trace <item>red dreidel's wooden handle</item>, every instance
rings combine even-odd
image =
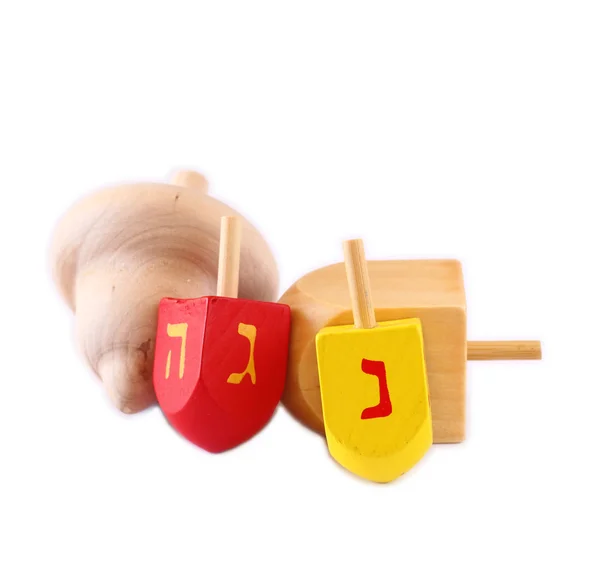
[[[239,220],[234,217],[222,217],[221,222],[218,273],[217,280],[217,296],[222,297],[237,298],[238,294],[239,274],[241,239],[241,228]]]

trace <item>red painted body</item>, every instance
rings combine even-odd
[[[271,417],[281,397],[286,377],[290,324],[290,308],[283,304],[210,296],[195,299],[183,300],[166,298],[161,301],[159,308],[153,380],[158,402],[166,417],[175,429],[190,441],[210,452],[221,452],[243,443],[263,428]],[[181,355],[185,338],[184,360]]]

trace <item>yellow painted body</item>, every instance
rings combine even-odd
[[[429,402],[421,323],[417,318],[383,322],[371,329],[357,329],[352,326],[328,327],[321,330],[316,337],[317,356],[325,430],[329,450],[334,459],[353,473],[376,482],[388,482],[403,474],[419,461],[432,444],[432,422]]]

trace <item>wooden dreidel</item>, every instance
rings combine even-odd
[[[217,295],[190,299],[165,298],[160,303],[159,310],[153,381],[159,405],[172,426],[188,440],[210,452],[221,452],[234,447],[249,439],[267,424],[280,400],[286,377],[290,323],[290,308],[283,304],[237,299],[240,256],[240,221],[234,217],[222,217],[221,225]]]
[[[111,402],[124,413],[137,413],[153,405],[156,399],[152,378],[159,303],[164,296],[182,299],[214,295],[217,283],[220,221],[222,216],[235,216],[240,218],[244,240],[244,253],[239,270],[239,293],[241,298],[272,302],[278,295],[278,274],[275,259],[267,243],[258,230],[241,214],[208,194],[208,184],[203,175],[190,171],[176,173],[171,182],[139,182],[103,188],[81,199],[60,218],[54,231],[49,256],[53,279],[60,294],[74,314],[77,346],[84,360],[102,383]]]
[[[419,461],[432,444],[433,437],[421,325],[420,319],[406,319],[376,323],[362,241],[352,240],[344,243],[345,264],[352,305],[354,325],[324,327],[315,335],[324,425],[329,450],[334,459],[353,473],[376,482],[388,482],[403,474]]]
[[[467,360],[541,360],[541,344],[539,340],[493,341],[472,341],[467,336],[466,294],[461,263],[456,260],[389,260],[367,262],[373,304],[378,321],[418,318],[422,325],[434,443],[457,443],[465,440],[466,422],[466,390]],[[315,338],[321,328],[352,324],[352,306],[347,287],[347,278],[344,263],[336,263],[313,271],[300,278],[286,290],[278,302],[290,305],[291,315],[290,349],[287,380],[281,403],[301,422],[318,433],[325,434],[320,386],[316,353]]]

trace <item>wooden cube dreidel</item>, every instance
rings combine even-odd
[[[367,262],[373,305],[378,322],[402,319],[418,318],[422,325],[433,428],[434,443],[456,443],[464,440],[466,428],[466,390],[467,360],[535,360],[541,358],[541,342],[536,340],[496,341],[471,341],[467,336],[466,294],[461,263],[456,260],[395,260]],[[336,263],[313,271],[298,279],[283,295],[279,301],[291,307],[290,351],[287,380],[282,399],[283,405],[300,421],[317,432],[325,434],[315,343],[315,337],[321,328],[352,324],[352,306],[347,287],[347,280],[344,263]]]
[[[249,439],[267,424],[280,400],[286,377],[290,323],[290,308],[283,304],[237,299],[240,250],[240,221],[234,217],[222,217],[221,225],[217,295],[190,299],[161,299],[159,310],[153,380],[159,405],[172,426],[188,440],[210,452],[221,452],[234,447]]]
[[[371,297],[369,280],[362,242],[358,239],[344,242],[345,265],[352,305],[354,326],[334,326],[321,329],[316,336],[316,346],[324,425],[328,447],[333,458],[350,471],[362,477],[378,482],[389,482],[406,472],[419,461],[432,444],[433,437],[421,324],[420,319],[406,319],[376,323]]]

